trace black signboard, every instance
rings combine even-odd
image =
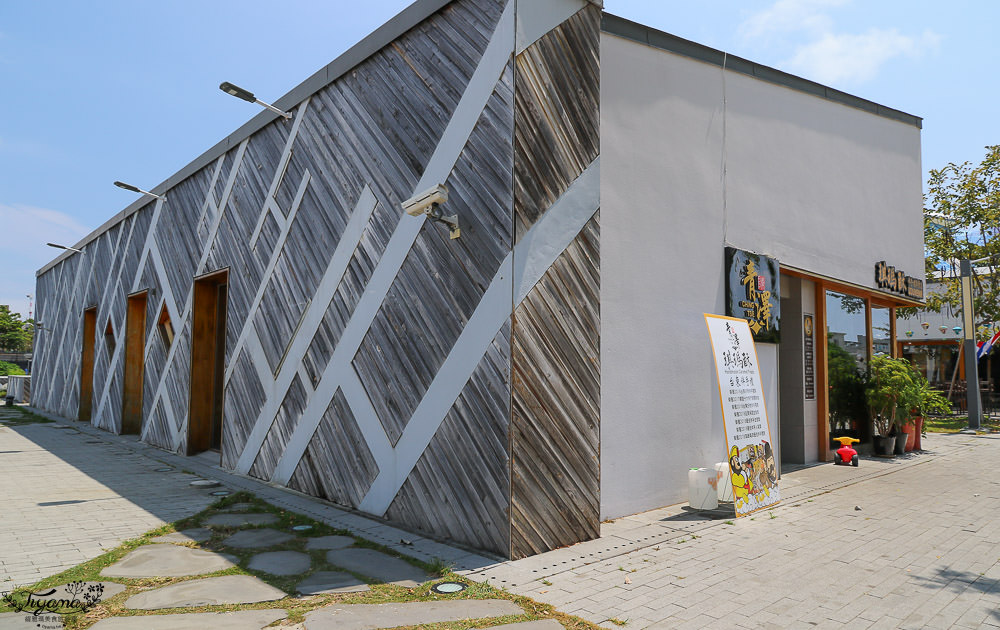
[[[814,339],[813,328],[814,320],[812,314],[804,314],[803,323],[804,375],[804,396],[805,400],[815,400],[815,372]]]
[[[780,339],[780,269],[778,261],[769,257],[733,248],[727,247],[725,251],[726,257],[726,315],[747,320],[755,341],[771,343],[777,343]]]
[[[877,288],[900,294],[916,300],[923,300],[923,282],[917,278],[909,276],[893,267],[888,265],[885,261],[879,261],[875,267],[875,284]]]

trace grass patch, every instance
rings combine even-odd
[[[0,423],[7,426],[17,426],[42,423],[52,423],[52,420],[32,412],[20,406],[5,406],[0,406]]]
[[[945,417],[924,417],[923,431],[930,433],[954,433],[968,428],[968,416],[947,416]],[[989,417],[981,423],[981,430],[988,429],[992,431],[1000,431],[1000,419]]]
[[[301,623],[309,612],[331,604],[371,604],[396,602],[441,601],[451,599],[500,599],[512,601],[521,607],[523,614],[470,621],[421,625],[423,630],[458,630],[553,618],[569,630],[598,630],[598,626],[573,616],[557,612],[550,606],[483,583],[471,582],[452,572],[451,567],[439,560],[424,562],[405,556],[393,550],[297,513],[278,508],[246,492],[237,492],[216,502],[198,514],[155,529],[128,541],[94,559],[20,590],[36,591],[77,581],[95,581],[114,582],[126,586],[125,592],[101,602],[89,611],[64,615],[65,627],[71,630],[82,630],[108,617],[269,609],[282,609],[289,615],[277,627]],[[250,504],[248,508],[237,513],[270,513],[278,517],[275,523],[234,527],[211,527],[212,536],[203,543],[187,543],[189,547],[230,554],[236,557],[238,566],[214,573],[190,577],[129,579],[100,577],[100,572],[142,545],[150,544],[152,538],[177,531],[205,526],[203,522],[213,515],[226,512],[237,503]],[[372,549],[400,558],[437,577],[415,588],[376,582],[361,575],[354,575],[370,585],[367,592],[294,597],[294,586],[315,571],[343,570],[326,562],[326,550],[305,550],[308,539],[330,535],[348,536],[355,540],[354,546]],[[127,609],[124,602],[137,592],[187,581],[223,575],[252,575],[292,595],[273,602],[193,607],[148,611]],[[250,557],[260,552],[282,551],[297,551],[311,555],[312,566],[306,573],[295,576],[276,576],[246,569]],[[224,541],[237,531],[266,527],[292,534],[293,538],[281,544],[259,549],[241,549],[227,546]],[[441,579],[466,583],[469,587],[460,593],[445,595],[435,593],[430,588]],[[308,532],[295,532],[291,528],[297,525],[311,525]],[[13,611],[0,602],[0,612]]]

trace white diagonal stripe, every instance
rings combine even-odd
[[[519,55],[539,39],[565,21],[587,5],[587,0],[523,0],[518,2],[517,13],[517,33],[516,54]]]
[[[514,293],[515,305],[520,303],[563,251],[590,219],[598,207],[600,196],[600,158],[596,158],[577,178],[568,189],[541,217],[519,241],[514,253]]]
[[[508,254],[470,319],[424,395],[406,426],[389,460],[379,462],[379,473],[358,508],[363,511],[380,515],[384,513],[441,424],[503,324],[511,315],[512,257]]]
[[[287,220],[283,226],[259,285],[244,322],[243,327],[231,352],[231,356],[237,356],[251,332],[255,333],[254,326],[255,317],[274,271],[280,258],[294,219],[311,177],[310,170],[305,170],[292,203]],[[225,379],[226,383],[231,376],[236,362],[232,362],[226,369]],[[250,354],[254,359],[263,358],[262,354]]]
[[[238,148],[227,184],[219,204],[219,210],[214,220],[212,229],[205,243],[204,250],[195,271],[196,276],[201,274],[201,270],[209,256],[223,216],[228,199],[244,156],[248,140],[244,140]],[[153,403],[150,408],[155,409],[157,404],[162,404],[161,399],[166,397],[165,390],[166,384],[169,379],[169,372],[181,344],[175,340],[168,352],[161,377],[158,382],[153,398]],[[193,300],[193,287],[187,294],[183,311],[177,320],[179,324],[187,321]],[[212,187],[205,192],[209,196],[214,195]]]
[[[343,378],[405,260],[425,221],[424,217],[404,217],[397,226],[344,330],[314,394],[308,403],[279,461],[283,474],[294,469],[304,452],[324,413]],[[420,192],[433,185],[445,182],[453,169],[487,104],[513,53],[514,39],[514,1],[509,0],[489,43],[414,192]],[[254,460],[266,434],[266,428],[248,441],[237,468],[237,472],[246,472]]]
[[[287,169],[299,128],[305,115],[311,97],[304,100],[299,106],[282,154],[280,158],[267,193],[264,197],[265,201],[257,223],[249,240],[249,247],[253,248],[256,244],[265,221],[269,210],[270,210],[280,224],[286,221],[285,217],[279,210],[275,211],[275,206],[272,202],[278,187],[284,176]]]
[[[201,211],[198,219],[194,224],[195,233],[198,233],[210,210],[211,210],[213,215],[217,214],[218,210],[213,199],[215,186],[222,169],[225,158],[225,152],[217,158],[207,190],[206,198],[202,204]]]
[[[370,188],[365,186],[353,210],[324,275],[316,289],[309,305],[304,312],[296,334],[288,348],[277,376],[264,381],[263,386],[270,394],[247,439],[246,445],[236,465],[236,470],[243,473],[249,471],[266,436],[272,421],[284,399],[284,395],[293,381],[298,366],[307,351],[350,262],[377,205],[377,200]],[[256,361],[265,361],[262,350],[260,355],[251,354],[251,358]]]
[[[379,515],[384,514],[428,445],[503,325],[524,298],[597,212],[600,205],[600,167],[598,158],[576,179],[570,187],[539,219],[505,259],[475,311],[408,422],[386,467],[379,461],[379,473],[359,507],[363,511]]]

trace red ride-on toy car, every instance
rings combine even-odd
[[[850,444],[861,442],[858,439],[849,437],[837,437],[832,439],[841,442],[841,447],[836,452],[838,457],[834,459],[834,463],[840,465],[851,465],[855,467],[859,466],[859,460],[857,451]]]

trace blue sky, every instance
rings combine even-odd
[[[225,80],[250,89],[264,100],[275,100],[409,4],[406,0],[281,0],[69,1],[0,2],[0,271],[0,302],[26,315],[36,270],[58,254],[44,242],[74,243],[134,200],[135,195],[111,186],[118,179],[145,188],[154,187],[257,113],[255,107],[221,93],[216,86]],[[692,2],[688,0],[605,0],[607,11],[843,90],[924,118],[923,170],[967,160],[979,161],[985,145],[1000,142],[996,62],[1000,56],[994,25],[1000,23],[1000,2],[961,0],[947,2],[916,0],[793,0]]]

